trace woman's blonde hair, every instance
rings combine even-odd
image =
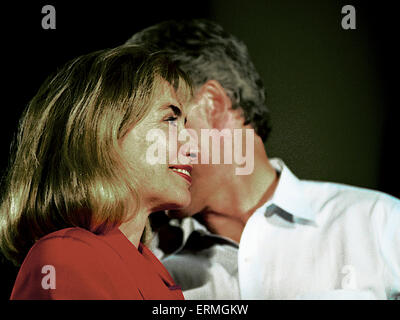
[[[151,108],[154,93],[163,80],[167,81],[177,90],[183,84],[190,89],[189,81],[185,74],[161,53],[150,53],[141,46],[133,45],[98,51],[77,58],[69,62],[54,75],[46,80],[24,111],[12,150],[9,168],[3,180],[3,191],[0,212],[0,248],[6,258],[19,265],[35,241],[47,234],[63,228],[75,226],[84,228],[95,233],[103,233],[121,224],[129,216],[134,215],[138,207],[138,194],[133,175],[121,155],[119,141],[129,129],[145,117]]]

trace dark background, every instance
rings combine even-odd
[[[394,45],[398,42],[397,9],[388,1],[337,1],[333,0],[297,1],[272,0],[268,1],[201,1],[195,2],[113,1],[94,2],[54,1],[7,4],[2,4],[2,113],[0,163],[2,173],[7,165],[9,147],[22,111],[47,76],[59,66],[76,56],[96,50],[123,44],[133,33],[162,20],[194,17],[211,19],[219,23],[246,43],[256,66],[262,76],[267,92],[267,101],[271,111],[273,131],[266,145],[269,157],[280,157],[299,178],[332,181],[381,190],[400,198],[398,141],[399,135],[397,124],[400,115],[397,100],[398,53]],[[0,299],[8,299],[17,270],[3,261],[0,271]],[[346,3],[356,7],[356,30],[343,30],[341,26],[341,9]],[[46,3],[56,7],[56,30],[41,29],[41,9]]]

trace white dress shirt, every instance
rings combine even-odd
[[[400,201],[384,193],[340,184],[299,180],[280,159],[272,159],[271,163],[280,174],[279,182],[272,198],[255,212],[248,221],[243,231],[239,246],[230,240],[210,233],[206,228],[192,218],[184,218],[182,226],[185,233],[185,242],[176,253],[161,260],[176,282],[182,286],[186,299],[395,299],[400,297]]]

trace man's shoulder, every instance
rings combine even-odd
[[[303,207],[311,210],[315,213],[328,212],[332,210],[339,212],[347,211],[348,209],[363,208],[363,211],[379,209],[389,211],[395,210],[398,211],[400,206],[400,200],[390,195],[383,192],[363,187],[354,186],[342,183],[307,180],[300,179],[294,175],[281,159],[273,158],[270,162],[276,170],[281,173],[281,177],[283,185],[279,190],[280,194],[277,197],[280,202],[297,202]]]
[[[400,213],[400,200],[386,193],[376,190],[344,184],[332,182],[326,182],[305,180],[301,180],[305,193],[310,200],[314,208],[318,211],[324,207],[331,206],[338,210],[358,209],[362,207],[365,212],[389,212],[396,211]]]

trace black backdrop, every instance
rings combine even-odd
[[[273,133],[267,144],[267,155],[281,157],[300,178],[341,182],[380,190],[400,197],[398,141],[399,135],[397,124],[400,115],[397,100],[398,53],[395,44],[398,40],[397,11],[389,1],[278,1],[201,1],[197,2],[111,1],[82,2],[66,1],[32,1],[26,4],[18,2],[2,4],[2,101],[0,165],[3,172],[7,163],[9,147],[21,112],[48,74],[67,61],[81,54],[122,44],[136,31],[165,19],[177,19],[190,17],[207,18],[217,21],[248,44],[252,57],[264,80],[272,116]],[[17,270],[4,261],[1,266],[0,299],[8,299]],[[357,30],[342,30],[340,23],[342,17],[341,6],[351,4],[356,7]],[[56,8],[56,30],[45,30],[41,28],[42,6],[50,4]]]

